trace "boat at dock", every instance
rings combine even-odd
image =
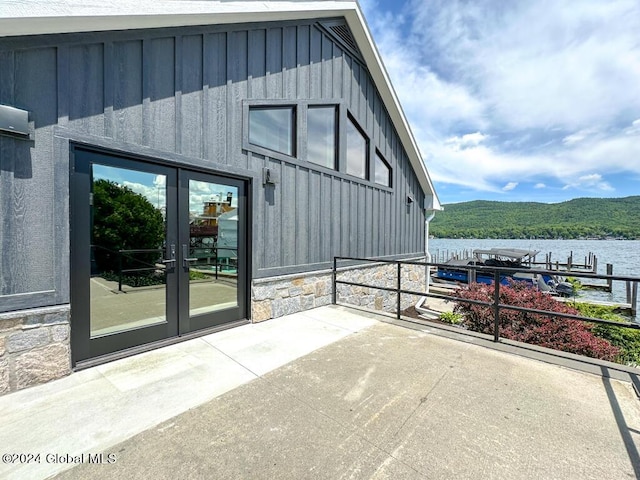
[[[474,249],[472,258],[456,259],[451,259],[439,266],[433,277],[435,281],[466,283],[473,282],[491,284],[494,280],[494,273],[491,269],[473,268],[466,267],[498,267],[504,269],[513,269],[513,271],[505,270],[500,270],[500,284],[507,285],[513,282],[524,282],[542,291],[564,295],[570,295],[573,291],[573,286],[569,283],[564,281],[558,276],[547,274],[541,274],[533,271],[529,272],[533,258],[540,251],[523,249],[505,248],[493,248],[489,249]]]

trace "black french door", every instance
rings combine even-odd
[[[132,159],[117,155],[75,147],[72,151],[73,171],[71,178],[71,255],[72,355],[75,363],[245,319],[247,306],[246,189],[245,181],[181,168]]]

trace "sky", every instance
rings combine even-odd
[[[142,195],[158,209],[166,209],[166,176],[153,173],[114,167],[97,164],[93,164],[93,178],[109,180],[129,188],[133,191]],[[194,215],[203,214],[204,202],[211,201],[226,201],[228,192],[232,193],[232,207],[237,208],[238,196],[237,187],[206,182],[189,179],[189,211]]]
[[[525,201],[556,203],[579,197],[622,197],[640,194],[640,12],[639,0],[359,0],[363,12],[420,149],[442,204],[474,200]]]

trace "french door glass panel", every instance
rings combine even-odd
[[[167,264],[164,260],[166,242],[167,180],[165,175],[93,163],[91,194],[91,233],[90,324],[91,338],[166,322],[166,280]]]
[[[189,241],[187,262],[189,278],[189,316],[195,316],[238,306],[238,228],[239,216],[237,187],[193,179],[188,180],[189,195]]]

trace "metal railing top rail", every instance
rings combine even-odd
[[[151,253],[162,252],[165,250],[162,248],[159,248],[155,249],[119,249],[118,252],[121,253]]]
[[[333,291],[332,300],[333,304],[337,304],[337,285],[340,284],[387,291],[397,293],[396,317],[400,319],[401,315],[400,299],[402,294],[436,298],[457,302],[480,305],[493,308],[494,319],[494,341],[498,342],[500,338],[500,321],[499,316],[500,310],[510,310],[594,323],[610,325],[633,329],[640,330],[640,323],[634,322],[620,322],[584,316],[537,309],[504,304],[499,301],[500,288],[506,287],[501,282],[503,273],[513,273],[519,271],[533,273],[545,273],[550,271],[514,267],[472,266],[455,266],[461,269],[482,269],[493,273],[494,279],[492,283],[493,289],[493,301],[488,302],[453,296],[402,289],[402,283],[401,266],[404,264],[422,266],[442,266],[451,268],[451,264],[444,264],[427,262],[349,257],[334,257],[333,266]],[[366,268],[362,263],[383,263],[397,266],[397,279],[395,288],[338,279],[338,263],[341,260],[361,263],[347,266],[344,270],[351,269]],[[640,282],[640,277],[603,275],[597,277],[614,280]],[[574,276],[587,276],[586,273]]]
[[[367,262],[373,263],[402,264],[432,267],[455,268],[461,270],[469,270],[508,273],[518,272],[550,275],[557,276],[597,279],[636,282],[640,282],[640,277],[627,275],[616,275],[598,274],[587,272],[580,272],[566,271],[560,272],[553,270],[539,269],[529,268],[525,266],[504,267],[481,265],[455,265],[444,263],[418,261],[396,260],[369,258],[343,257],[337,256],[333,258],[338,261]],[[362,267],[362,265],[355,264],[340,268]]]

